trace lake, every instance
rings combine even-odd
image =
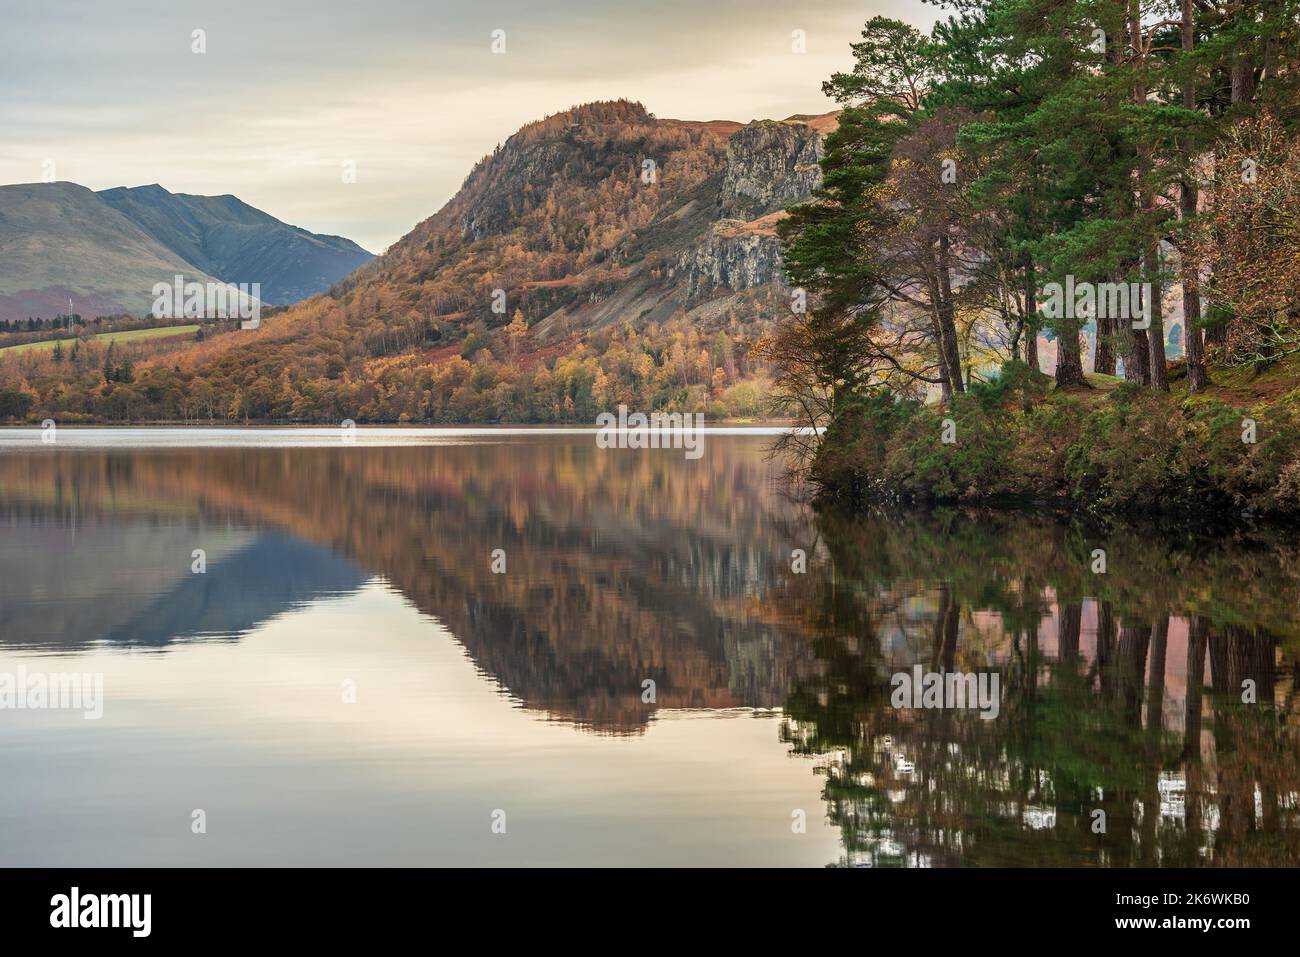
[[[711,430],[696,460],[675,449],[600,449],[591,430],[361,430],[72,430],[43,445],[39,430],[0,430],[0,677],[87,675],[83,707],[18,706],[19,693],[0,712],[7,783],[0,795],[0,862],[9,865],[297,865],[1294,866],[1300,863],[1300,734],[1296,703],[1300,550],[1292,530],[1245,526],[1218,533],[1119,523],[1099,529],[1037,511],[820,512],[799,501],[768,454],[774,430]],[[975,674],[998,689],[991,708],[897,701],[898,675]]]

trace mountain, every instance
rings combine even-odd
[[[177,272],[202,283],[216,280],[184,259],[85,187],[67,182],[0,186],[0,319],[20,319],[66,313],[71,298],[74,312],[90,316],[127,311],[144,314],[153,303],[152,288],[159,281],[171,282]]]
[[[442,210],[418,225],[383,257],[345,282],[341,300],[346,303],[376,295],[433,316],[464,314],[461,327],[479,320],[489,328],[505,324],[519,308],[538,335],[573,329],[589,332],[616,321],[641,326],[670,319],[676,312],[703,323],[728,308],[748,308],[754,296],[735,295],[774,284],[779,278],[779,249],[773,227],[780,209],[805,199],[818,181],[823,136],[803,121],[699,122],[655,119],[638,102],[587,104],[524,127],[473,169],[461,190]],[[493,313],[491,289],[506,292],[507,311]]]
[[[261,283],[261,300],[270,305],[291,303],[323,291],[373,257],[354,243],[339,237],[317,235],[285,223],[230,196],[206,197],[171,193],[157,185],[135,188],[116,188],[97,193],[71,182],[0,186],[0,319],[48,318],[71,310],[84,316],[148,313],[153,303],[152,286],[159,281],[171,282],[176,273],[196,282]]]
[[[261,300],[271,306],[292,303],[324,291],[374,256],[346,238],[316,234],[284,222],[229,195],[211,197],[172,193],[156,184],[133,188],[119,187],[99,192],[99,197],[181,258],[205,272],[231,283],[261,283]]]
[[[134,347],[136,382],[109,387],[97,374],[102,361],[83,348],[80,366],[47,370],[66,381],[53,405],[40,393],[32,410],[131,421],[212,419],[355,422],[592,422],[597,412],[625,403],[631,408],[706,412],[710,418],[763,415],[771,377],[755,349],[775,320],[789,314],[793,296],[783,282],[777,226],[787,206],[806,200],[819,182],[824,136],[837,125],[835,114],[750,122],[660,120],[636,102],[621,100],[584,104],[526,125],[474,166],[454,198],[385,251],[319,296],[266,317],[256,333],[212,334],[199,343],[172,341]],[[135,212],[154,234],[169,235],[157,210],[175,207],[150,200],[151,217]],[[191,257],[200,253],[176,240],[172,247]]]

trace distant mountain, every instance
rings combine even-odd
[[[30,316],[49,317],[67,312],[70,298],[74,312],[89,316],[122,312],[145,314],[152,305],[151,289],[157,281],[171,282],[177,272],[202,283],[215,280],[106,203],[95,192],[74,183],[63,183],[0,186],[0,319],[24,319]]]
[[[594,400],[587,390],[557,408],[526,408],[535,384],[534,372],[519,372],[510,389],[522,399],[476,401],[499,384],[481,377],[451,401],[418,401],[429,374],[438,380],[456,353],[471,357],[482,349],[524,371],[605,345],[591,337],[632,335],[678,323],[712,346],[722,334],[735,348],[712,356],[729,385],[744,377],[744,353],[767,322],[790,311],[775,228],[786,206],[806,200],[820,182],[824,135],[836,126],[835,115],[750,122],[659,120],[634,101],[588,103],[526,125],[472,168],[461,189],[444,207],[334,289],[329,296],[273,317],[259,338],[213,341],[196,364],[181,368],[211,382],[223,398],[266,396],[288,366],[300,380],[321,382],[306,393],[250,401],[250,417],[274,416],[276,408],[293,408],[306,418],[365,417],[439,421],[587,418]],[[697,344],[676,386],[665,363],[672,344],[645,341],[661,372],[635,375],[638,387],[657,392],[627,399],[658,407],[672,390],[702,382]],[[335,381],[346,364],[352,381],[368,385],[383,375],[394,398],[406,404],[359,403],[354,393],[334,406]],[[623,364],[606,370],[611,382],[632,375]]]
[[[145,315],[153,305],[152,286],[159,281],[171,282],[176,273],[197,282],[261,283],[261,300],[269,304],[288,304],[324,291],[373,257],[354,243],[339,237],[317,235],[285,223],[230,196],[208,197],[173,194],[159,186],[111,189],[98,193],[71,182],[0,186],[0,319],[46,318],[69,311],[88,316],[122,313]]]
[[[133,188],[119,187],[102,191],[97,195],[177,255],[205,272],[231,283],[261,283],[261,301],[271,305],[289,304],[322,292],[368,261],[374,256],[346,238],[317,234],[286,224],[230,195],[212,197],[172,193],[156,184]]]
[[[786,206],[806,199],[820,180],[823,135],[805,119],[833,129],[834,117],[755,121],[747,125],[729,121],[699,122],[655,118],[638,103],[620,101],[582,105],[525,126],[473,169],[455,198],[343,285],[341,301],[393,298],[427,315],[464,314],[462,329],[477,321],[491,327],[504,325],[518,307],[541,336],[567,330],[588,332],[617,321],[642,326],[680,314],[704,324],[730,310],[753,316],[753,302],[780,281],[780,254],[773,226]],[[506,291],[507,313],[494,313],[484,287]]]
[[[196,395],[204,418],[306,421],[593,421],[598,411],[625,403],[638,409],[707,409],[712,417],[758,415],[767,409],[768,371],[754,349],[774,321],[790,314],[793,293],[784,283],[777,225],[790,205],[806,201],[820,182],[824,139],[837,125],[836,114],[750,122],[661,120],[633,101],[587,103],[526,125],[473,167],[455,197],[384,252],[330,288],[329,292],[266,318],[254,335],[213,336],[201,343],[168,342],[136,362],[136,384],[115,389],[119,419],[188,419]],[[176,252],[220,271],[229,267],[199,241],[213,207],[133,189],[105,196]],[[102,384],[90,358],[58,399],[67,410],[94,417],[106,414]],[[218,274],[233,281],[257,280],[258,276]]]

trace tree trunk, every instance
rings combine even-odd
[[[1101,693],[1103,698],[1109,700],[1113,694],[1115,627],[1115,621],[1110,601],[1100,601],[1098,608],[1096,659]]]
[[[1144,697],[1144,680],[1151,635],[1150,629],[1126,624],[1121,626],[1116,658],[1116,678],[1115,689],[1124,726],[1135,729],[1140,728],[1142,723],[1142,705]]]
[[[950,587],[946,584],[940,584],[939,613],[936,619],[934,629],[934,648],[931,659],[933,669],[947,673],[954,671],[960,623],[960,606],[953,598]]]
[[[1255,62],[1252,39],[1239,40],[1230,54],[1229,72],[1230,78],[1230,99],[1232,104],[1250,103],[1254,100],[1256,91]],[[1222,322],[1205,330],[1205,341],[1210,344],[1222,344],[1226,342],[1227,328]],[[1237,26],[1244,17],[1253,15],[1254,11],[1252,7],[1238,6],[1230,26]]]
[[[1202,725],[1204,676],[1207,630],[1199,616],[1192,616],[1189,622],[1189,637],[1187,661],[1186,699],[1182,761],[1186,767],[1185,792],[1185,824],[1188,836],[1188,847],[1185,859],[1190,867],[1200,861],[1199,851],[1204,840],[1202,809],[1205,788],[1203,768],[1200,756],[1200,742]]]
[[[1096,341],[1094,355],[1094,372],[1112,376],[1116,373],[1116,358],[1113,340],[1116,322],[1112,317],[1098,317],[1096,321]]]
[[[961,393],[965,392],[952,296],[950,242],[947,235],[942,235],[939,240],[938,277],[939,310],[938,315],[946,364],[954,393]]]
[[[1197,285],[1197,266],[1185,249],[1182,254],[1181,272],[1182,276],[1183,334],[1190,393],[1202,392],[1211,382],[1205,360],[1205,341],[1204,332],[1199,325],[1201,317],[1201,299]],[[1195,213],[1198,191],[1194,184],[1184,183],[1181,190],[1180,205],[1184,220]]]
[[[1082,604],[1077,602],[1060,604],[1058,608],[1058,659],[1062,662],[1077,662],[1081,635]]]
[[[1148,305],[1151,325],[1147,331],[1149,354],[1149,383],[1152,391],[1158,393],[1169,391],[1164,348],[1165,342],[1162,301],[1163,297],[1157,241],[1149,245],[1144,254],[1144,271],[1152,288]]]
[[[1163,701],[1164,697],[1166,656],[1169,620],[1167,616],[1160,616],[1151,628],[1151,652],[1149,672],[1146,721],[1149,738],[1157,742],[1163,729]]]
[[[1151,237],[1144,244],[1142,260],[1144,278],[1153,288],[1147,304],[1151,323],[1144,334],[1148,348],[1148,366],[1146,382],[1155,393],[1168,392],[1168,385],[1164,354],[1164,336],[1162,312],[1162,285],[1159,279],[1159,238]],[[1152,165],[1151,148],[1139,141],[1138,149],[1138,185],[1140,208],[1143,214],[1150,214],[1155,208],[1154,197],[1147,181]],[[1130,42],[1134,50],[1141,50],[1143,33],[1141,6],[1137,0],[1129,0],[1129,20]],[[1138,60],[1139,65],[1133,88],[1133,101],[1139,108],[1147,106],[1148,89],[1145,55]]]
[[[1197,265],[1190,253],[1190,243],[1184,243],[1184,248],[1180,250],[1183,311],[1183,335],[1190,393],[1202,392],[1210,383],[1204,357],[1202,332],[1199,326],[1201,311],[1200,295],[1197,286]],[[1180,214],[1185,224],[1196,215],[1199,191],[1190,172],[1180,184]],[[1190,54],[1194,48],[1193,9],[1192,0],[1181,0],[1181,44],[1184,54]],[[1190,111],[1196,110],[1196,92],[1193,68],[1189,65],[1182,92],[1183,107]]]
[[[1246,39],[1235,52],[1231,68],[1231,102],[1235,104],[1240,103],[1249,103],[1254,99],[1256,83],[1255,70],[1255,59],[1251,51],[1245,47],[1252,42]]]
[[[1183,760],[1188,763],[1199,762],[1200,752],[1200,735],[1202,720],[1205,657],[1208,631],[1200,616],[1190,616],[1187,660]],[[1188,806],[1190,811],[1191,804],[1189,799]]]
[[[1024,268],[1025,324],[1025,343],[1024,347],[1025,361],[1033,373],[1041,371],[1038,358],[1037,335],[1038,331],[1035,274],[1034,266],[1031,260],[1027,259]]]
[[[951,379],[947,362],[946,351],[943,346],[943,336],[938,316],[937,306],[932,309],[931,316],[932,334],[937,345],[937,353],[939,366],[941,393],[942,399],[946,405],[951,399],[952,395]]]
[[[1163,727],[1163,711],[1165,667],[1168,626],[1168,616],[1161,616],[1151,628],[1149,677],[1147,689],[1145,743],[1146,760],[1144,771],[1144,809],[1149,807],[1150,813],[1143,813],[1140,846],[1141,862],[1152,865],[1156,859],[1156,835],[1160,803],[1159,785],[1160,749]]]
[[[1087,385],[1083,374],[1081,354],[1078,338],[1078,327],[1076,323],[1067,321],[1064,327],[1057,330],[1057,364],[1055,372],[1056,384],[1058,388],[1074,385]]]
[[[1124,356],[1125,366],[1125,380],[1143,385],[1150,385],[1148,337],[1146,331],[1130,328],[1128,351]]]

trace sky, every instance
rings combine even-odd
[[[635,99],[660,118],[754,120],[836,109],[820,91],[822,80],[853,63],[849,47],[871,15],[895,16],[926,28],[942,14],[917,0],[458,0],[0,0],[0,184],[40,182],[47,175],[96,189],[157,183],[176,193],[231,194],[296,226],[349,238],[378,253],[451,199],[474,163],[526,122],[593,100]],[[504,31],[504,53],[493,53],[494,31]],[[795,30],[803,30],[805,53],[793,52]]]

